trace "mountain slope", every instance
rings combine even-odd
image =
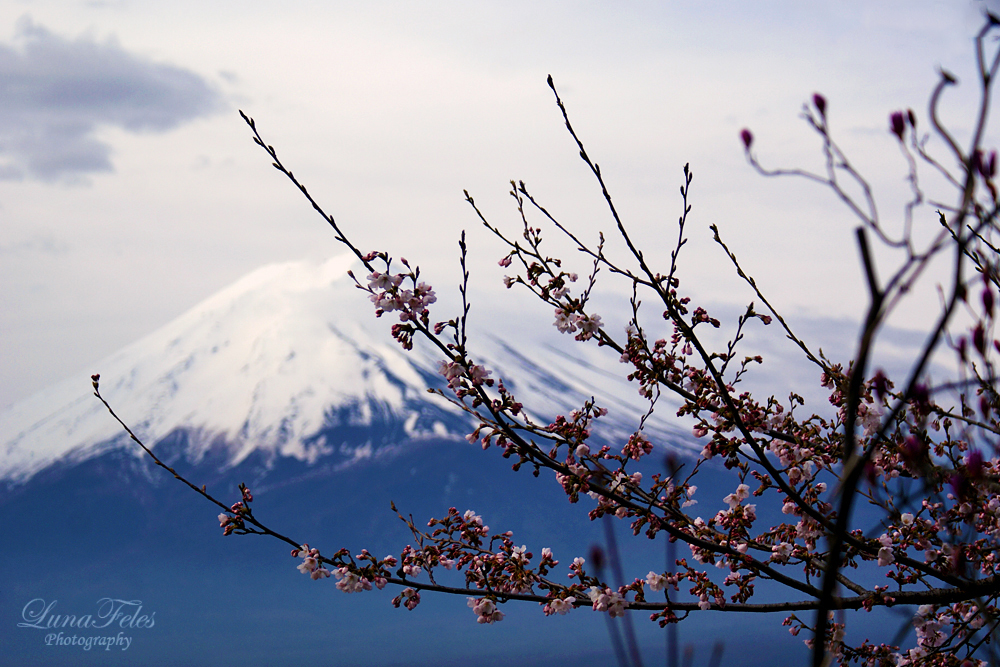
[[[308,463],[334,455],[343,465],[370,456],[377,450],[427,438],[459,439],[469,432],[468,416],[426,390],[442,386],[435,355],[425,350],[406,354],[386,333],[388,323],[374,320],[371,305],[346,275],[355,258],[341,255],[321,264],[296,262],[268,265],[237,281],[155,332],[95,365],[102,375],[102,392],[145,442],[152,444],[183,431],[187,457],[196,462],[210,451],[224,451],[224,466],[237,465],[253,452],[263,452],[266,463],[285,456]],[[106,450],[127,445],[125,435],[90,392],[89,379],[82,374],[35,394],[0,414],[0,480],[19,485],[57,461],[84,461]],[[489,334],[474,336],[477,361],[484,362],[540,420],[579,406],[600,386],[613,416],[597,431],[605,437],[623,437],[634,428],[638,411],[621,397],[635,394],[624,381],[598,366],[530,341],[515,347]],[[680,442],[677,433],[660,429],[660,442]]]

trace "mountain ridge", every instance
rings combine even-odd
[[[371,456],[379,448],[430,438],[463,439],[473,425],[468,415],[441,398],[428,396],[427,388],[444,388],[433,350],[402,351],[382,327],[375,331],[366,324],[373,321],[369,300],[360,299],[347,273],[356,260],[352,255],[340,255],[321,263],[300,261],[266,265],[217,292],[167,324],[95,365],[102,375],[102,392],[141,439],[152,446],[179,430],[186,432],[187,456],[197,462],[209,448],[226,449],[230,467],[262,449],[266,457],[290,457],[310,464],[336,454],[342,463]],[[21,484],[57,461],[81,461],[129,443],[126,435],[91,393],[86,378],[72,378],[49,387],[0,413],[0,483]],[[591,361],[536,342],[519,340],[516,348],[490,332],[477,335],[476,359],[500,376],[537,421],[580,407],[598,385],[604,389],[603,404],[613,408],[614,416],[596,425],[595,433],[609,438],[628,437],[641,412],[623,396],[635,393],[624,380]],[[659,430],[660,441],[679,444],[684,437],[668,426]]]

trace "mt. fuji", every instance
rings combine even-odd
[[[472,423],[462,411],[426,389],[445,386],[436,369],[439,360],[416,345],[413,353],[406,353],[388,336],[388,322],[375,320],[372,306],[346,274],[356,260],[348,254],[317,264],[304,261],[269,265],[256,270],[153,333],[93,366],[102,376],[102,392],[142,440],[152,445],[179,431],[185,431],[186,458],[196,463],[210,450],[223,451],[227,466],[235,466],[256,450],[269,464],[284,456],[309,464],[332,455],[339,466],[404,447],[405,443],[429,438],[462,439]],[[82,373],[12,406],[0,416],[0,480],[19,485],[54,462],[80,462],[111,448],[131,446],[115,421],[91,394],[88,375]],[[639,412],[620,397],[636,393],[621,378],[545,345],[516,349],[491,334],[472,335],[477,362],[485,363],[538,418],[545,419],[580,406],[597,386],[604,388],[600,399],[612,410],[602,434],[624,436],[634,428]],[[676,434],[661,433],[660,442],[681,440]]]

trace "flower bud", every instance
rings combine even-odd
[[[816,92],[813,96],[813,102],[819,112],[821,116],[825,121],[826,101],[824,96]]]
[[[985,354],[986,347],[985,338],[985,331],[982,322],[978,322],[973,332],[973,342],[976,349],[981,355]]]
[[[749,129],[744,128],[741,132],[740,136],[745,147],[745,150],[749,150],[753,141],[753,136]]]
[[[902,112],[897,111],[892,113],[890,116],[890,125],[891,132],[895,134],[901,142],[903,139],[905,128],[905,120]]]

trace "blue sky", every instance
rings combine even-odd
[[[653,257],[665,258],[679,210],[681,167],[689,161],[695,174],[691,241],[681,267],[685,288],[713,303],[748,301],[710,240],[707,225],[714,222],[778,305],[803,317],[857,318],[865,298],[852,240],[855,222],[831,195],[802,182],[762,180],[746,165],[737,134],[746,125],[754,130],[761,160],[773,166],[820,166],[818,144],[796,115],[815,90],[827,95],[833,132],[877,190],[886,220],[896,220],[905,194],[904,166],[886,124],[889,111],[912,106],[926,120],[926,98],[941,65],[970,81],[970,38],[978,26],[984,2],[564,2],[288,2],[148,3],[13,0],[0,9],[0,407],[14,402],[53,382],[80,372],[85,392],[92,363],[165,323],[216,290],[264,263],[339,253],[330,232],[253,145],[236,109],[254,116],[266,139],[363,248],[386,249],[417,262],[442,294],[457,281],[456,242],[461,229],[469,229],[476,292],[485,301],[498,293],[500,248],[479,228],[461,193],[467,188],[494,222],[516,230],[517,220],[506,194],[509,179],[522,179],[554,212],[589,238],[612,229],[599,195],[562,126],[544,77],[552,73],[580,134],[602,168],[628,224]],[[962,134],[968,87],[950,94],[944,111]],[[915,322],[926,303],[900,311],[899,324]]]

